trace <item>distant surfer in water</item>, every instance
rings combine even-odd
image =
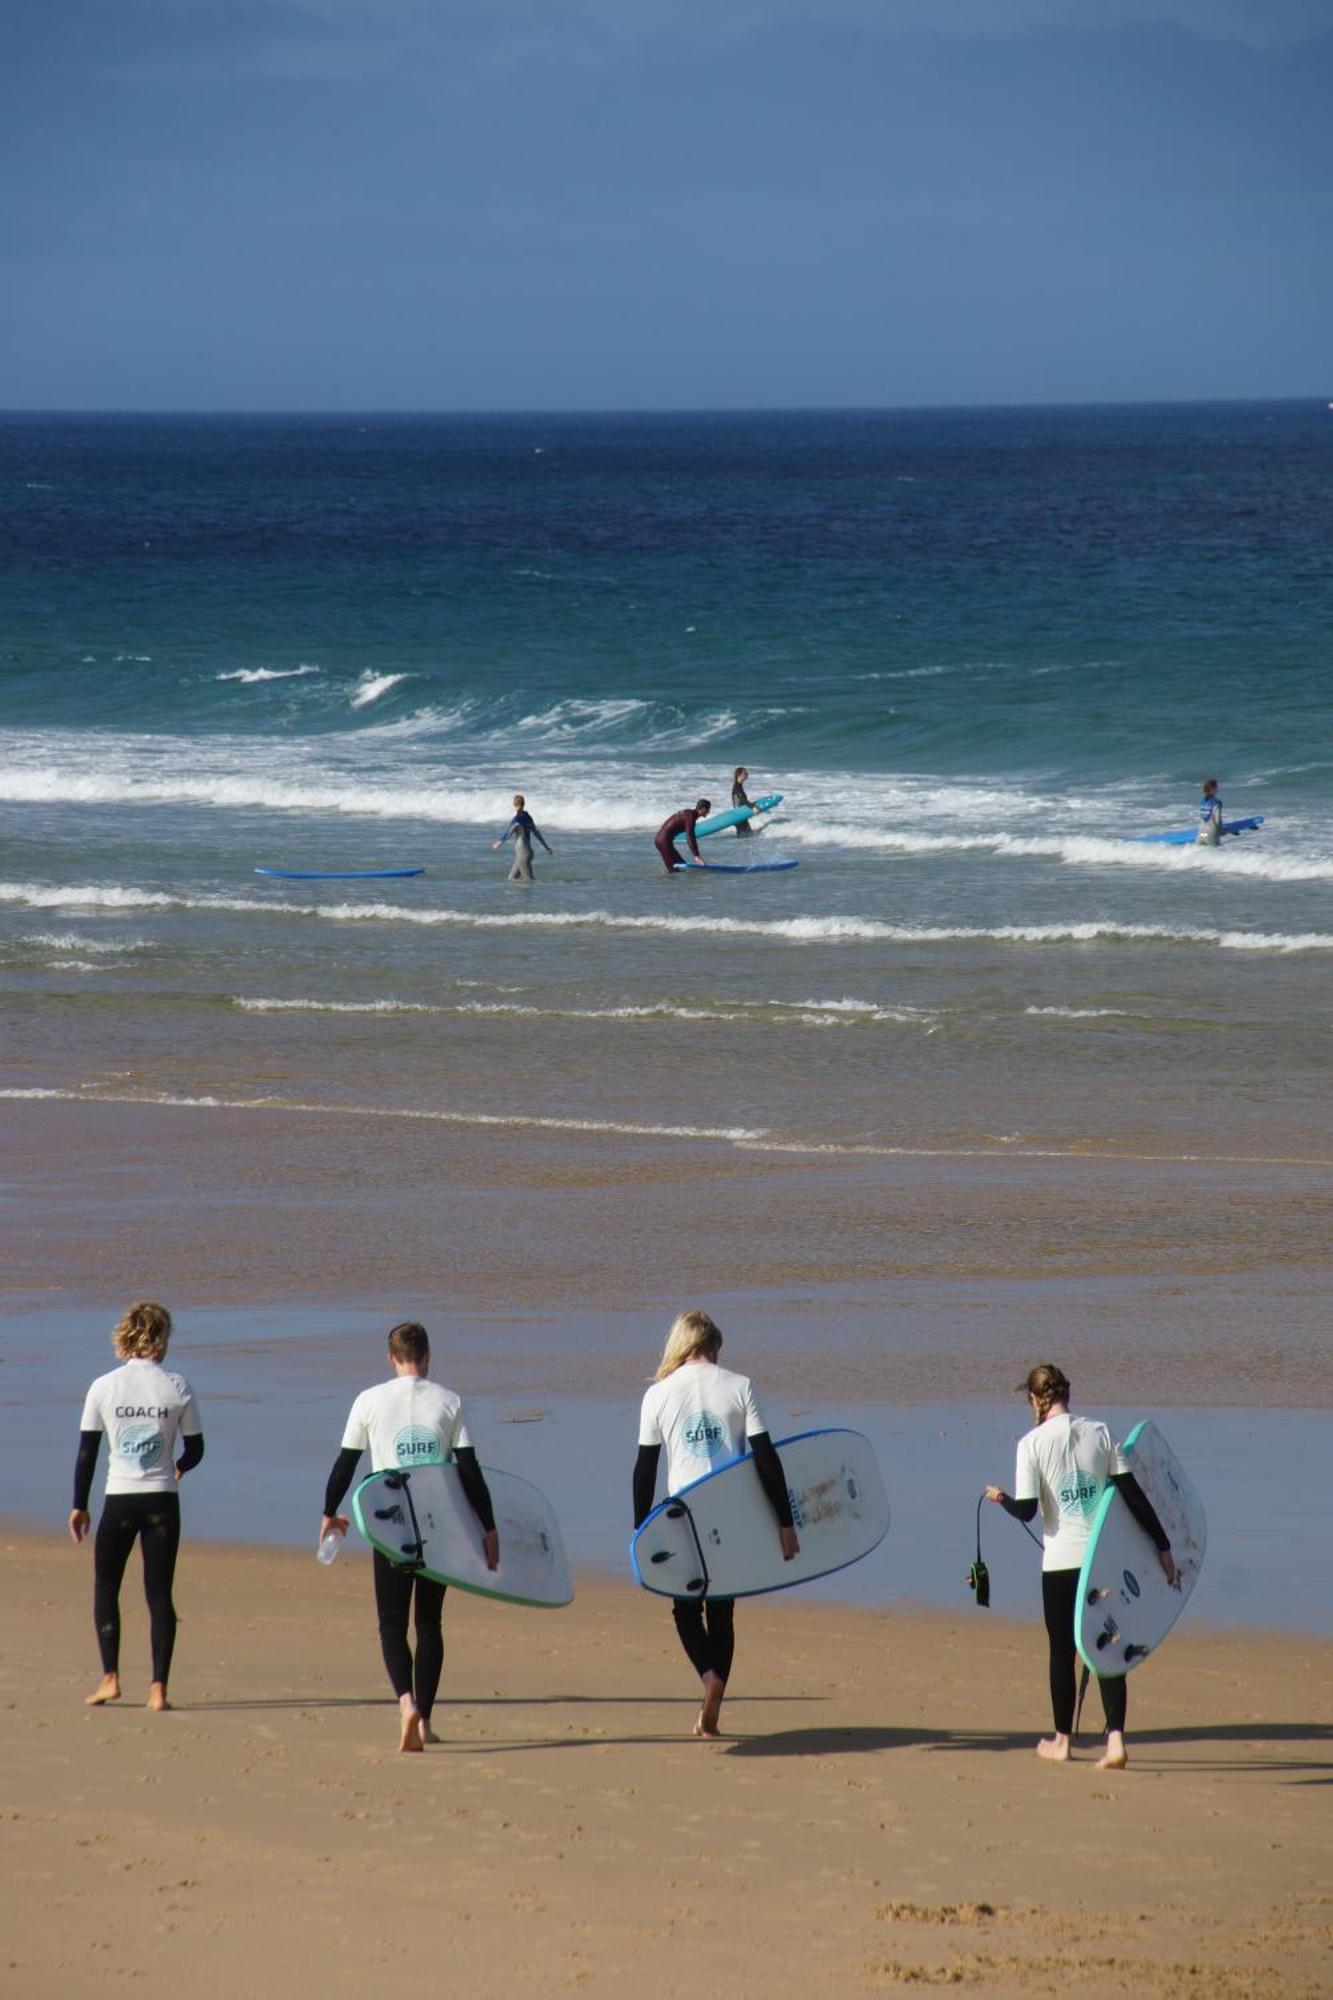
[[[108,1437],[109,1461],[104,1504],[94,1543],[94,1615],[103,1672],[101,1683],[85,1700],[92,1708],[120,1700],[120,1587],[136,1539],[140,1543],[150,1626],[152,1677],[147,1707],[158,1712],[170,1708],[167,1691],[177,1627],[172,1591],[180,1537],[179,1482],[203,1457],[205,1443],[190,1384],[164,1366],[172,1326],[171,1316],[161,1304],[143,1300],[126,1311],[113,1333],[113,1348],[122,1365],[94,1381],[87,1392],[81,1422],[68,1533],[79,1545],[91,1526],[88,1505],[102,1436]]]
[[[660,1451],[665,1444],[668,1456],[667,1489],[673,1493],[739,1454],[748,1440],[757,1475],[771,1506],[784,1559],[790,1561],[800,1552],[785,1477],[750,1381],[717,1365],[723,1334],[702,1310],[680,1313],[669,1332],[654,1380],[643,1399],[639,1429],[639,1448],[633,1475],[633,1509],[636,1530],[653,1510]],[[681,1643],[702,1684],[703,1700],[693,1732],[697,1737],[715,1739],[720,1735],[719,1719],[734,1656],[734,1598],[673,1599],[673,1617]]]
[[[442,1385],[428,1380],[430,1349],[427,1331],[417,1322],[395,1325],[388,1337],[388,1358],[393,1377],[362,1392],[352,1405],[339,1454],[328,1477],[320,1535],[347,1535],[348,1519],[338,1513],[364,1451],[370,1449],[373,1471],[411,1470],[412,1465],[454,1463],[468,1501],[482,1528],[485,1560],[490,1571],[499,1567],[499,1543],[489,1491],[470,1438],[460,1398]],[[400,1708],[400,1751],[417,1752],[439,1739],[432,1733],[431,1718],[443,1666],[442,1614],[447,1586],[390,1560],[377,1549],[373,1553],[374,1584],[383,1659]],[[414,1663],[408,1636],[409,1610],[414,1611],[416,1658]]]
[[[1213,847],[1219,847],[1222,833],[1224,808],[1218,792],[1218,779],[1210,778],[1205,781],[1199,807],[1199,825],[1196,844]]]
[[[514,815],[504,833],[493,845],[493,851],[497,851],[511,836],[515,842],[515,859],[508,878],[511,881],[530,882],[534,881],[532,840],[536,838],[549,856],[553,851],[530,814],[526,811],[524,794],[516,794],[513,798]]]
[[[1055,1734],[1037,1742],[1037,1755],[1054,1762],[1070,1761],[1076,1700],[1077,1649],[1074,1636],[1078,1578],[1099,1500],[1108,1483],[1117,1487],[1134,1517],[1153,1542],[1169,1583],[1176,1575],[1170,1542],[1152,1505],[1128,1469],[1105,1424],[1070,1414],[1071,1384],[1056,1363],[1034,1366],[1023,1386],[1036,1425],[1018,1441],[1014,1497],[995,1485],[985,1487],[985,1497],[1025,1523],[1041,1511],[1043,1523],[1042,1595],[1049,1646],[1049,1677]],[[1126,1676],[1097,1679],[1107,1727],[1106,1748],[1098,1768],[1125,1768]]]
[[[753,802],[749,798],[746,791],[746,782],[750,776],[745,766],[739,766],[734,769],[731,791],[731,805],[733,809],[751,807]],[[735,828],[737,836],[753,836],[753,829],[748,819],[739,822]]]
[[[694,861],[702,861],[695,832],[697,821],[711,813],[711,800],[701,797],[693,808],[682,809],[663,822],[654,837],[654,845],[669,874],[677,868],[683,860],[673,843],[683,834]]]

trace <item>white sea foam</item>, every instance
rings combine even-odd
[[[39,932],[22,936],[16,941],[22,945],[45,948],[59,952],[116,955],[151,949],[153,940],[137,937],[117,939],[93,939],[74,933]]]
[[[248,685],[264,683],[319,674],[322,670],[314,664],[304,664],[290,669],[241,669],[216,674],[215,679],[219,682],[235,682]]]
[[[915,1022],[921,1018],[919,1010],[882,1009],[858,1003],[739,1003],[734,1006],[687,1006],[666,1002],[585,1008],[553,1006],[514,1001],[462,1001],[451,1004],[411,1002],[388,998],[359,1001],[233,996],[233,1003],[243,1011],[261,1014],[300,1012],[343,1014],[426,1014],[436,1016],[522,1018],[599,1022],[667,1021],[741,1023],[752,1019],[759,1008],[775,1010],[775,1025],[845,1026],[868,1022]],[[855,1012],[834,1011],[840,1007],[855,1006]]]
[[[405,673],[375,673],[368,670],[360,676],[349,698],[352,709],[361,709],[373,703],[408,678]]]
[[[862,918],[806,915],[782,919],[748,919],[719,916],[621,915],[602,909],[583,911],[526,911],[498,914],[370,901],[321,904],[244,897],[196,897],[119,885],[50,885],[0,882],[0,902],[39,908],[172,908],[303,917],[336,922],[379,922],[503,931],[575,930],[748,937],[800,944],[887,942],[910,946],[954,942],[1036,945],[1087,944],[1105,942],[1184,944],[1242,951],[1288,953],[1333,950],[1333,934],[1222,930],[1193,925],[1139,924],[1106,919],[1077,922],[995,926],[894,924]]]
[[[1026,1006],[1023,1013],[1032,1016],[1044,1016],[1075,1020],[1102,1018],[1132,1018],[1126,1010],[1114,1008],[1081,1008],[1052,1005],[1048,1006]]]
[[[317,1103],[285,1099],[277,1095],[244,1099],[225,1099],[212,1095],[187,1096],[169,1093],[122,1093],[103,1090],[18,1086],[0,1088],[0,1101],[51,1101],[224,1111],[434,1123],[490,1129],[507,1128],[723,1143],[744,1151],[813,1157],[974,1159],[1021,1158],[1083,1161],[1098,1158],[1133,1163],[1330,1167],[1333,1160],[1327,1157],[1229,1154],[1212,1148],[1202,1153],[1097,1151],[1087,1145],[1032,1147],[1014,1143],[1002,1134],[985,1145],[936,1147],[775,1137],[767,1128],[676,1126],[630,1121],[466,1112],[443,1108]]]

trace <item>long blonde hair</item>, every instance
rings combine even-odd
[[[702,1357],[715,1362],[723,1344],[721,1331],[707,1314],[698,1309],[679,1313],[669,1330],[660,1362],[653,1379],[661,1382],[689,1361]]]
[[[122,1361],[137,1359],[161,1361],[166,1353],[172,1327],[171,1315],[164,1306],[151,1301],[140,1301],[131,1306],[116,1325],[112,1338],[115,1352]]]

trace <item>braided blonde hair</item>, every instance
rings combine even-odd
[[[1022,1387],[1025,1393],[1035,1401],[1042,1421],[1047,1417],[1051,1408],[1058,1403],[1068,1404],[1072,1394],[1071,1383],[1057,1363],[1043,1363],[1036,1366],[1030,1371]]]

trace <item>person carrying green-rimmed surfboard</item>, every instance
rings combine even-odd
[[[1070,1413],[1070,1380],[1056,1363],[1034,1366],[1021,1386],[1035,1419],[1034,1427],[1018,1442],[1014,1496],[995,1485],[985,1487],[985,1497],[1026,1523],[1041,1509],[1043,1524],[1042,1595],[1050,1655],[1049,1673],[1054,1735],[1038,1741],[1036,1754],[1052,1762],[1070,1760],[1076,1696],[1075,1610],[1079,1575],[1098,1505],[1108,1485],[1117,1487],[1134,1517],[1152,1541],[1168,1581],[1175,1581],[1175,1564],[1169,1540],[1152,1505],[1128,1469],[1105,1424]],[[1098,1768],[1123,1769],[1128,1760],[1125,1743],[1126,1679],[1122,1675],[1097,1679],[1107,1726],[1106,1748]]]

